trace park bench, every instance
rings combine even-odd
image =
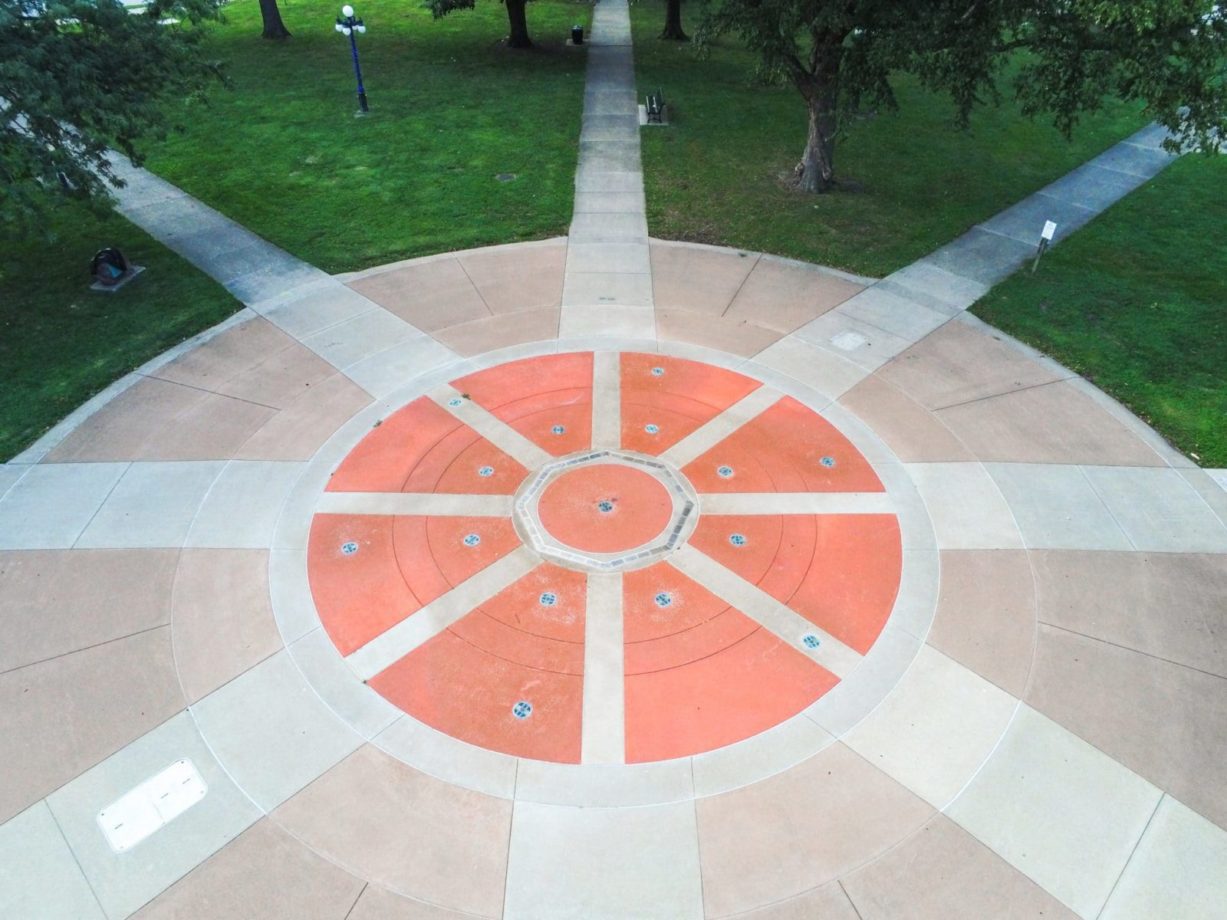
[[[648,94],[646,101],[646,119],[648,123],[664,124],[663,123],[666,102],[663,97],[663,93],[659,88],[653,93]]]

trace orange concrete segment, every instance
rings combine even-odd
[[[762,731],[796,714],[832,687],[838,679],[665,562],[623,576],[625,659],[626,748],[628,763],[692,755],[729,744]],[[801,573],[809,559],[802,559]]]
[[[884,488],[864,457],[834,426],[807,407],[790,397],[785,397],[691,463],[682,471],[699,492],[796,491],[849,492],[881,492]]]
[[[450,629],[435,637],[371,680],[370,685],[397,707],[438,730],[466,742],[511,755],[555,762],[579,763],[581,752],[582,676],[548,671],[515,663],[475,647]]]
[[[839,679],[760,627],[740,642],[717,653],[685,665],[651,673],[626,676],[625,693],[626,719],[626,758],[628,763],[646,762],[696,754],[730,744],[756,734],[796,714],[834,686]]]
[[[703,515],[688,542],[747,581],[758,584],[775,572],[781,575],[792,575],[798,584],[811,563],[814,545],[814,530],[811,516],[759,515]]]
[[[666,563],[659,563],[644,569],[625,573],[623,581],[624,641],[624,672],[629,675],[662,670],[688,663],[715,653],[740,641],[756,628],[756,624],[736,612],[726,602]]]
[[[466,426],[450,434],[431,450],[405,482],[404,491],[461,494],[513,494],[528,475],[528,470],[513,458]]]
[[[437,729],[471,743],[518,756],[561,762],[579,762],[587,577],[583,574],[544,563],[370,681],[370,685],[401,709]]]
[[[584,574],[563,569],[551,564],[543,564],[495,596],[450,628],[458,637],[493,656],[528,667],[556,673],[583,675],[584,639],[587,579]]]
[[[462,423],[428,398],[422,396],[386,418],[359,442],[332,476],[327,487],[328,491],[370,491],[401,492],[410,474],[422,461],[430,450],[449,434],[462,427]]]
[[[402,577],[424,605],[466,580],[522,544],[509,518],[448,516],[399,516],[394,519],[393,535],[396,563]]]
[[[865,655],[880,633],[893,608],[900,582],[902,562],[901,539],[897,519],[892,515],[874,515],[702,516],[690,543],[860,653]]]
[[[470,645],[496,658],[530,669],[557,674],[583,675],[584,644],[563,641],[531,633],[519,625],[512,625],[499,618],[487,614],[480,607],[450,628],[453,633]]]
[[[692,361],[651,354],[622,353],[620,366],[622,447],[657,455],[762,385],[759,382],[731,371]],[[659,431],[652,431],[649,426],[655,426]]]
[[[591,389],[593,380],[593,356],[591,352],[583,352],[533,357],[507,363],[454,380],[451,385],[491,412],[516,401],[560,390],[577,389]]]
[[[422,397],[399,410],[366,435],[342,463],[329,482],[328,491],[480,493],[484,494],[511,494],[528,473],[523,466],[429,399]]]
[[[675,394],[659,394],[650,402],[639,403],[624,400],[621,411],[621,446],[625,449],[652,455],[659,455],[710,420],[715,414],[707,404]]]
[[[771,566],[758,583],[760,588],[778,600],[788,603],[803,585],[814,567],[816,558],[822,551],[818,538],[819,523],[822,519],[815,516],[788,515],[783,517],[781,524],[781,547]]]
[[[343,655],[351,653],[521,544],[509,519],[470,517],[441,517],[319,514],[314,518],[308,545],[308,573],[312,592],[322,624]]]
[[[555,457],[591,448],[592,433],[592,392],[590,388],[558,390],[551,393],[528,397],[499,407],[493,414]]]
[[[538,566],[478,608],[485,614],[509,626],[539,637],[580,644],[584,642],[587,581],[587,575],[547,563]]]
[[[599,464],[577,468],[562,474],[548,485],[540,497],[537,508],[542,526],[549,534],[567,545],[587,552],[608,553],[631,549],[652,540],[667,527],[672,511],[672,500],[668,491],[660,481],[642,470],[619,464]]]
[[[393,537],[394,520],[391,516],[319,514],[313,519],[308,546],[308,570],[310,586],[322,624],[333,642],[344,656],[350,654],[419,608],[423,602],[410,590],[398,569]]]
[[[452,386],[555,456],[585,449],[591,446],[591,413],[593,374],[593,353],[569,353],[524,359],[495,367],[453,381]]]
[[[638,397],[635,401],[649,401],[662,394],[682,395],[707,404],[717,413],[727,408],[761,386],[760,382],[733,371],[694,361],[657,354],[622,353],[620,365],[620,383],[623,394],[633,394]]]
[[[867,653],[881,632],[894,606],[900,583],[902,560],[900,531],[896,518],[891,515],[816,516],[817,537],[814,557],[799,588],[788,597],[787,602],[792,609],[863,655]],[[780,599],[769,580],[760,586]]]
[[[719,616],[730,605],[667,563],[661,562],[645,568],[623,573],[623,640],[630,646],[654,641],[686,632]]]

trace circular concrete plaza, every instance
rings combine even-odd
[[[15,917],[609,918],[1200,917],[1221,913],[1227,815],[1227,525],[1227,493],[1085,381],[963,314],[966,280],[934,268],[880,284],[753,253],[651,242],[652,306],[564,307],[565,240],[420,259],[337,279],[305,278],[144,369],[56,430],[0,480],[0,585],[7,609],[0,663],[0,843]]]
[[[380,420],[334,468],[330,457],[317,470],[326,483],[306,538],[308,574],[319,622],[358,680],[412,718],[458,740],[514,757],[564,764],[634,764],[685,758],[754,738],[811,708],[870,654],[899,598],[903,546],[894,500],[860,450],[816,411],[743,373],[659,353],[577,352],[525,358],[464,376],[417,398]],[[912,607],[935,597],[934,577],[909,585]]]

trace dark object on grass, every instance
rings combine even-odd
[[[584,28],[580,25],[574,25],[571,30],[572,45],[582,45],[584,40]]]
[[[98,251],[91,261],[91,275],[93,281],[90,290],[107,293],[114,293],[131,281],[144,271],[144,267],[130,263],[117,247],[108,247]]]
[[[646,119],[648,123],[663,124],[665,108],[665,103],[662,90],[658,88],[655,92],[648,95],[646,101]]]
[[[114,247],[100,249],[91,260],[90,273],[95,282],[107,287],[112,287],[120,283],[129,272],[130,268],[129,263],[120,250]]]

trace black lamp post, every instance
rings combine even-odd
[[[357,91],[360,113],[367,113],[369,109],[364,87],[355,37],[355,33],[365,33],[366,29],[362,19],[355,17],[353,7],[347,4],[341,10],[342,16],[336,19],[335,29],[349,38],[351,47],[352,56],[357,82]]]

